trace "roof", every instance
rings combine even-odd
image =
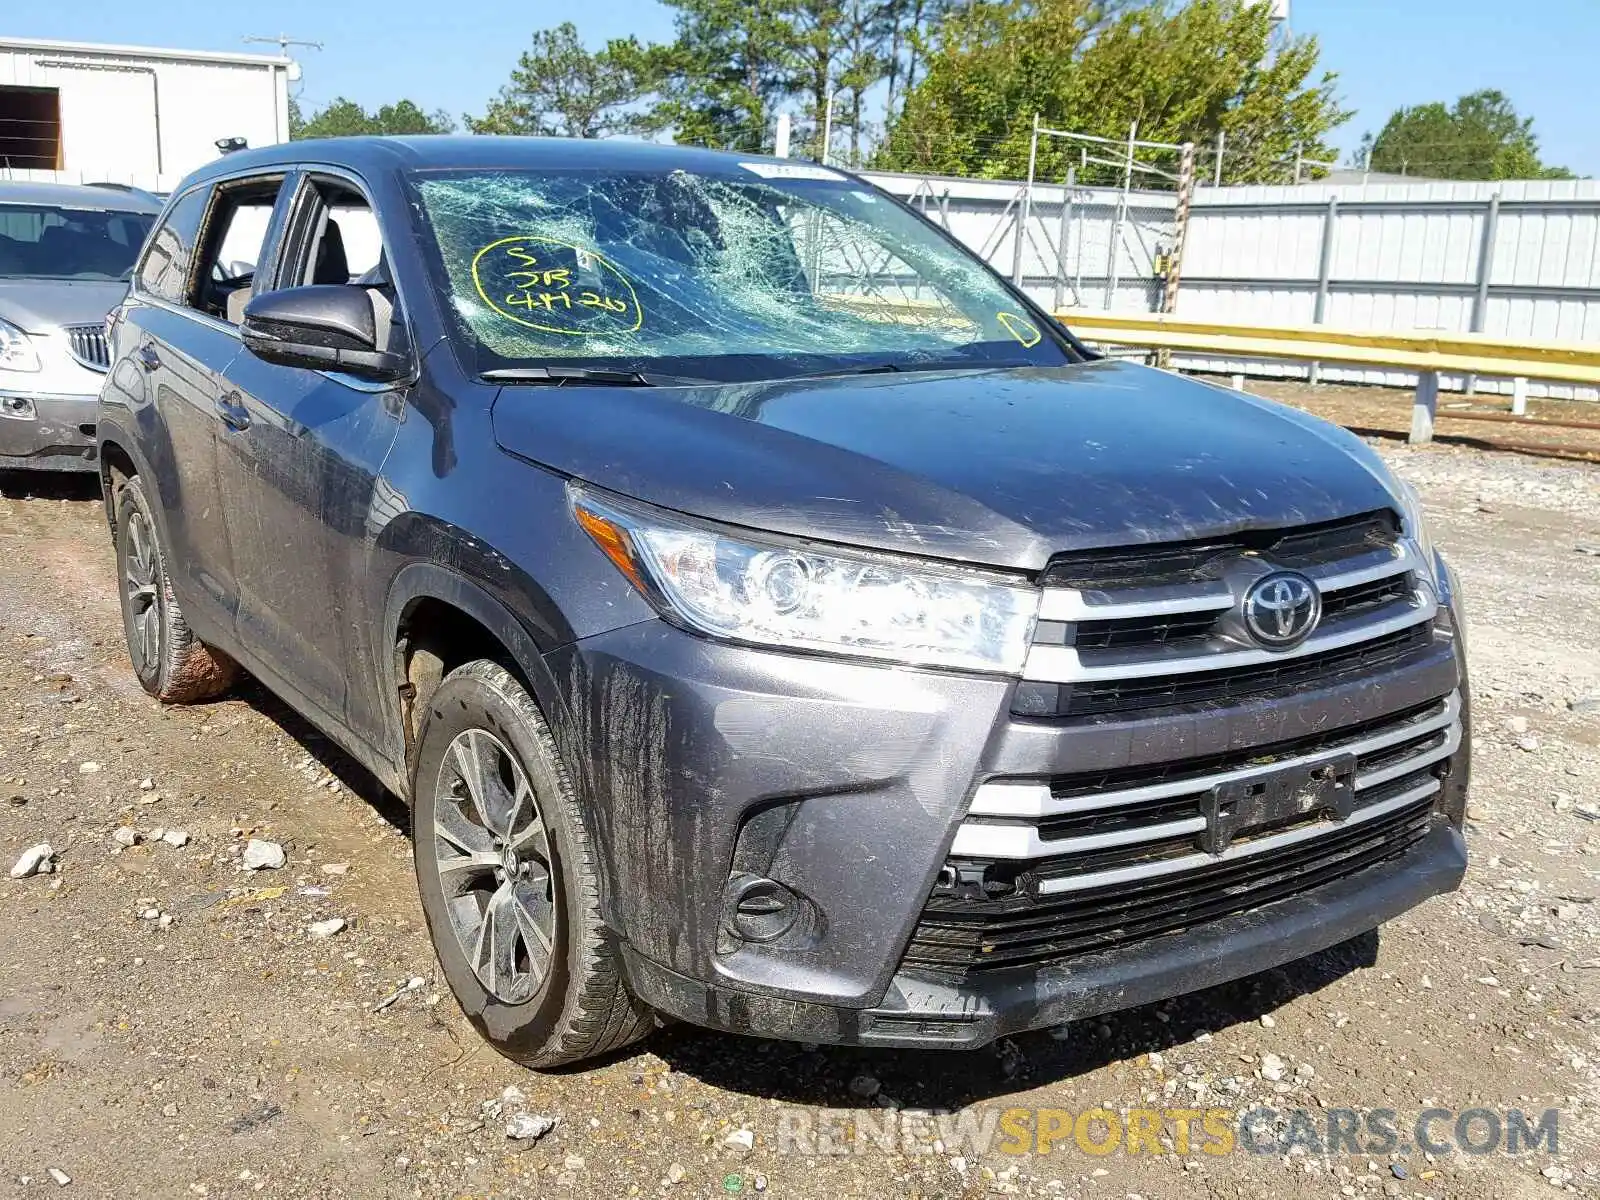
[[[102,209],[106,210],[157,213],[161,210],[161,202],[150,194],[113,185],[75,185],[39,182],[11,181],[0,179],[0,204],[25,204]]]
[[[0,37],[0,51],[17,50],[27,53],[34,53],[142,58],[169,61],[206,62],[222,64],[266,67],[270,66],[287,67],[293,63],[292,59],[279,55],[198,50],[42,39]]]
[[[197,180],[248,169],[310,163],[322,163],[368,171],[399,170],[499,170],[579,167],[604,170],[672,170],[725,172],[737,162],[762,160],[765,156],[619,139],[594,139],[426,135],[422,136],[307,139],[231,153],[200,168],[195,174]]]

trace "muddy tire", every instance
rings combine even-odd
[[[642,1037],[654,1026],[651,1014],[630,995],[622,979],[616,941],[600,920],[598,875],[593,838],[541,712],[513,676],[494,662],[479,660],[452,670],[428,699],[418,734],[411,784],[414,852],[422,904],[443,973],[466,1016],[497,1051],[526,1066],[546,1069],[607,1053]]]
[[[115,543],[123,624],[132,665],[144,690],[166,704],[190,704],[215,697],[225,691],[238,675],[234,660],[202,643],[192,632],[173,593],[168,570],[168,560],[139,477],[119,479],[114,501],[116,518]]]

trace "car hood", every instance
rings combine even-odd
[[[785,534],[1033,571],[1061,551],[1186,539],[1245,529],[1294,526],[1402,504],[1392,478],[1373,452],[1352,434],[1296,410],[1142,366],[1106,360],[1067,367],[838,377],[688,388],[505,387],[494,402],[494,425],[501,448],[584,481],[683,513]]]
[[[76,280],[0,279],[0,317],[30,333],[43,333],[58,326],[99,324],[124,297],[128,286],[126,282]]]

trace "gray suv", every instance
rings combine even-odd
[[[94,470],[96,404],[108,363],[104,318],[123,298],[132,266],[161,203],[149,194],[106,185],[85,186],[0,182],[0,468]]]

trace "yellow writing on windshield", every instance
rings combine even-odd
[[[549,333],[582,336],[631,333],[641,328],[643,316],[636,292],[627,277],[597,251],[538,235],[518,235],[491,242],[476,253],[471,268],[474,285],[484,303],[497,314],[522,326]]]
[[[1005,311],[998,311],[995,318],[1016,340],[1026,348],[1031,348],[1042,340],[1043,334],[1035,324],[1018,314]]]

